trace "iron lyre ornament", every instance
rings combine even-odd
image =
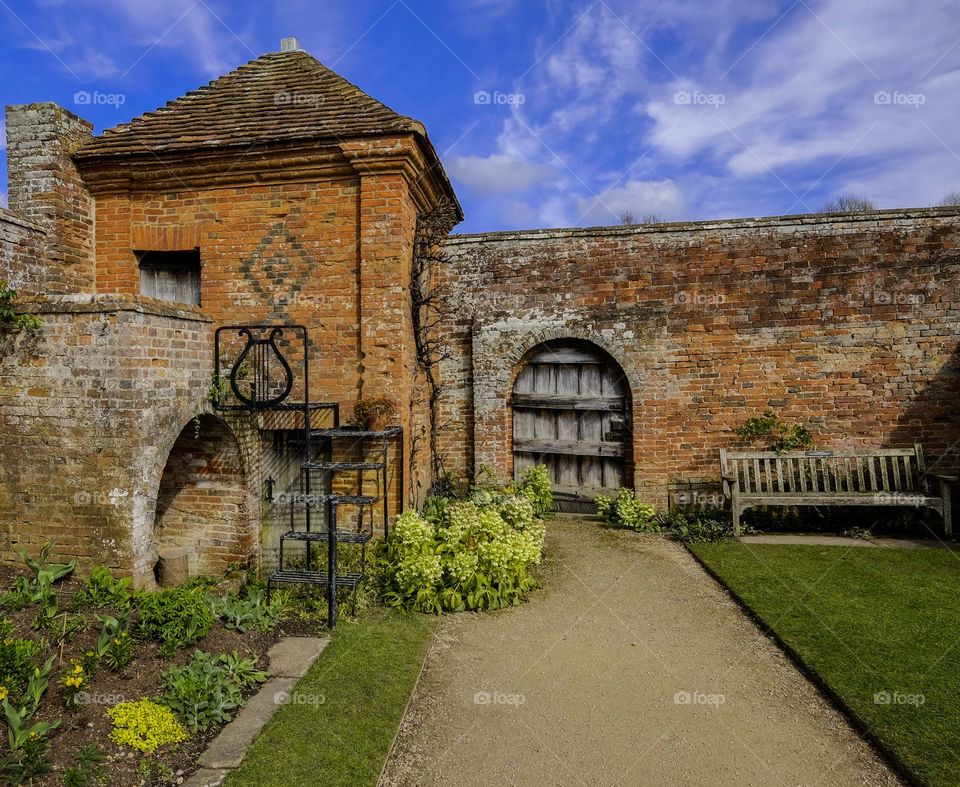
[[[308,375],[308,364],[306,356],[308,342],[305,327],[298,325],[236,325],[219,327],[215,333],[215,389],[224,393],[228,390],[235,401],[232,405],[218,396],[213,405],[218,410],[263,411],[273,409],[299,409],[307,406],[306,401],[295,403],[289,401],[295,385],[295,373],[284,352],[290,342],[295,342],[294,353],[302,353],[302,358],[294,362],[305,382]],[[230,334],[245,343],[239,354],[229,360],[220,355],[223,349],[221,335]],[[283,339],[283,349],[278,343]]]
[[[288,397],[293,388],[294,376],[290,367],[276,343],[276,339],[283,336],[284,330],[280,327],[273,328],[265,339],[255,339],[248,327],[239,328],[239,335],[246,337],[247,343],[231,369],[229,376],[230,388],[237,400],[253,409],[266,409],[277,405]],[[271,365],[271,354],[282,368],[282,388],[278,394],[272,395],[270,371]],[[249,394],[242,390],[238,376],[240,371],[249,360]]]

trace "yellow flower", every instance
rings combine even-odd
[[[74,672],[75,674],[79,674],[83,672],[83,668],[82,665],[78,664],[74,666]]]
[[[4,686],[0,685],[0,701],[1,701],[7,698],[9,694],[8,689]]]
[[[122,640],[118,638],[115,638],[113,641],[115,645],[119,645],[122,644]]]

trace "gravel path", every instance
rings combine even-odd
[[[548,554],[541,588],[526,605],[496,614],[448,616],[441,623],[382,780],[383,785],[764,785],[894,785],[901,784],[777,648],[762,635],[680,546],[660,536],[602,530],[589,521],[560,517],[548,523]]]

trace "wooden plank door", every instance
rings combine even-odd
[[[525,467],[543,463],[548,469],[558,499],[590,501],[599,493],[614,494],[626,481],[631,444],[629,417],[630,394],[622,369],[605,353],[583,341],[552,345],[534,353],[519,374],[514,386],[512,403],[513,413],[514,473],[517,478]]]

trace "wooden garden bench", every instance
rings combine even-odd
[[[724,494],[731,502],[734,534],[740,536],[740,516],[747,509],[758,506],[905,506],[930,508],[942,515],[946,537],[952,536],[950,485],[956,478],[929,473],[925,470],[922,447],[917,443],[913,448],[882,449],[860,452],[732,452],[720,449],[721,473]],[[937,494],[931,494],[928,485],[931,479],[938,481]]]

